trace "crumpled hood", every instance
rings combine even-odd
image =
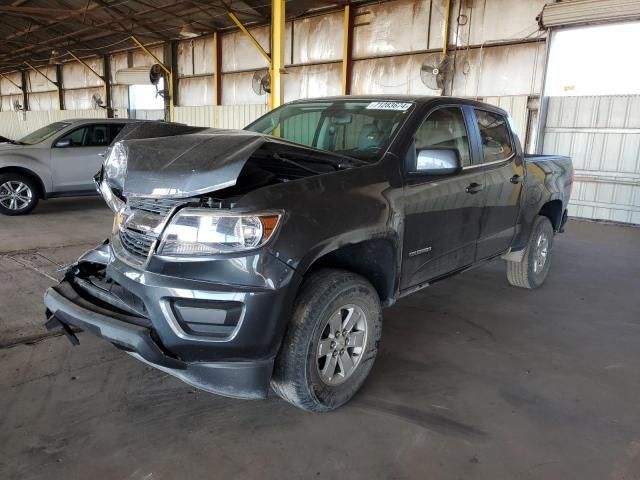
[[[127,171],[123,191],[124,196],[134,196],[176,198],[188,197],[221,189],[234,185],[244,165],[251,155],[270,139],[266,135],[240,130],[207,129],[199,133],[156,138],[122,140],[122,144],[127,152]]]
[[[122,192],[125,197],[143,197],[186,198],[223,189],[235,185],[244,165],[257,150],[268,145],[271,151],[286,154],[299,154],[339,162],[346,158],[304,146],[291,143],[276,137],[243,130],[211,129],[200,129],[195,133],[182,133],[177,130],[187,128],[173,124],[151,126],[163,132],[165,136],[155,136],[151,138],[139,138],[140,132],[133,132],[119,141],[127,153],[127,169]],[[172,130],[177,132],[172,135]]]

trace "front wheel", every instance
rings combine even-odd
[[[507,261],[507,277],[508,281],[511,285],[523,288],[532,289],[537,288],[542,285],[546,278],[549,271],[551,258],[551,249],[553,241],[554,232],[550,220],[546,217],[538,216],[534,223],[529,241],[525,249],[523,257],[520,262]]]
[[[38,187],[30,177],[19,174],[9,173],[0,175],[0,213],[11,216],[28,214],[35,208],[38,202]]]
[[[351,272],[334,269],[325,269],[313,273],[303,284],[294,305],[292,318],[275,365],[272,381],[272,388],[281,398],[298,407],[308,411],[323,412],[335,409],[350,400],[363,384],[371,369],[376,356],[381,335],[382,317],[380,302],[376,290],[365,278]]]

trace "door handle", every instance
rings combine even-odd
[[[471,194],[475,194],[479,192],[484,188],[482,184],[474,182],[473,182],[466,187],[465,192]]]
[[[510,178],[510,182],[513,184],[519,184],[522,178],[520,175],[516,174]]]

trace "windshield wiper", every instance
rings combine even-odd
[[[291,164],[299,168],[314,174],[321,174],[322,172],[316,170],[308,167],[298,162],[282,156],[275,152],[274,152],[272,156],[273,158],[286,163]],[[335,167],[335,164],[330,164]],[[324,163],[323,161],[319,163]]]
[[[11,143],[15,145],[24,145],[24,143],[17,140],[10,140],[10,144]]]

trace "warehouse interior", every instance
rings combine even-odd
[[[13,141],[53,122],[98,118],[157,120],[218,129],[241,129],[273,109],[299,99],[345,95],[456,96],[495,105],[507,111],[524,152],[572,157],[574,172],[567,230],[554,242],[554,266],[545,285],[533,291],[513,289],[504,278],[505,263],[497,260],[403,298],[384,312],[383,338],[375,367],[361,391],[345,407],[328,414],[310,414],[292,408],[272,395],[264,401],[241,401],[204,393],[140,363],[84,332],[73,350],[64,335],[46,331],[42,292],[63,278],[63,268],[110,234],[114,217],[100,196],[46,199],[29,216],[0,216],[0,477],[9,479],[78,478],[168,479],[173,478],[531,478],[640,479],[640,409],[637,405],[640,327],[640,306],[636,299],[640,280],[640,70],[630,51],[640,42],[640,0],[398,0],[378,1],[284,0],[10,0],[0,6],[0,136]]]

